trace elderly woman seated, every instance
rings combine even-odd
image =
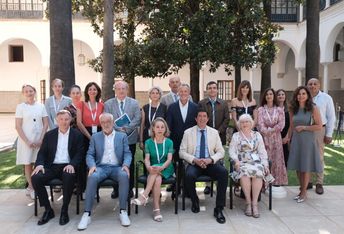
[[[230,143],[229,154],[234,163],[234,168],[235,170],[232,176],[234,180],[239,180],[246,199],[246,204],[245,215],[257,218],[259,217],[258,205],[257,204],[259,195],[262,188],[263,180],[269,173],[267,155],[261,134],[252,130],[254,122],[249,114],[242,114],[238,121],[238,127],[239,131],[234,134]]]

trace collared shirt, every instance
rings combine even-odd
[[[205,130],[204,132],[205,140],[205,152],[206,150],[204,158],[208,158],[209,157],[209,153],[207,139],[207,130],[206,128],[202,129],[200,129],[198,126],[197,128],[197,143],[195,155],[196,158],[200,158],[200,152],[201,136],[201,130]]]
[[[69,139],[70,127],[66,133],[62,133],[59,129],[58,132],[58,140],[56,152],[54,162],[52,163],[57,164],[66,164],[70,163],[70,157],[68,151],[68,141]]]
[[[322,124],[326,125],[326,129],[325,134],[328,137],[332,137],[333,132],[335,127],[336,115],[334,106],[332,98],[326,93],[319,91],[317,95],[313,97],[313,102],[315,103],[319,110],[321,116]]]
[[[187,101],[188,102],[184,105],[182,104],[180,100],[179,101],[179,105],[182,117],[183,118],[183,122],[185,122],[187,115],[188,110],[188,106],[189,102]]]
[[[118,165],[118,160],[115,153],[114,142],[115,135],[115,131],[112,131],[112,133],[108,135],[104,134],[104,151],[103,156],[101,162],[101,164],[107,164],[114,165]]]

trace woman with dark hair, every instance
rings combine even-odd
[[[283,148],[283,149],[285,165],[286,167],[287,165],[289,154],[289,147],[287,135],[289,127],[290,127],[290,119],[288,110],[288,106],[286,96],[286,91],[282,89],[280,89],[276,91],[277,101],[278,106],[284,110],[285,118],[285,125],[281,133]]]
[[[79,129],[84,135],[84,150],[85,150],[84,154],[85,156],[81,164],[80,173],[80,177],[81,191],[85,191],[87,179],[86,160],[86,154],[89,147],[89,142],[91,138],[92,134],[101,131],[101,127],[99,119],[100,114],[103,113],[104,108],[104,104],[100,101],[101,93],[101,89],[95,82],[91,82],[86,85],[84,92],[85,101],[78,102],[77,111],[77,125]]]
[[[70,111],[72,118],[70,125],[73,128],[78,128],[77,123],[77,106],[79,105],[81,98],[81,88],[77,85],[72,85],[70,89],[69,96],[72,100],[72,103],[68,106],[63,109]]]
[[[314,132],[321,130],[322,124],[319,110],[318,109],[313,102],[309,90],[304,86],[300,86],[294,91],[293,98],[291,101],[290,112],[289,111],[291,122],[290,127],[288,132],[288,136],[291,140],[288,167],[289,170],[296,170],[298,179],[300,184],[300,192],[294,199],[298,203],[305,202],[307,191],[307,186],[309,182],[311,172],[322,172],[322,166],[320,158],[319,149],[316,142]]]
[[[91,82],[86,85],[84,93],[85,101],[79,103],[78,107],[77,116],[77,124],[80,130],[89,141],[92,135],[93,134],[101,130],[99,119],[100,114],[103,113],[104,108],[104,104],[100,101],[101,93],[101,89],[95,82]]]
[[[236,127],[234,131],[236,132],[238,128],[237,124],[239,124],[237,122],[239,118],[242,114],[247,114],[251,115],[251,116],[254,121],[254,125],[253,127],[256,125],[257,121],[257,117],[256,102],[253,98],[253,94],[250,82],[246,80],[244,80],[239,85],[236,98],[232,99],[231,104],[232,113],[232,117],[234,121]]]
[[[259,131],[263,137],[268,157],[272,164],[271,173],[275,177],[274,185],[288,185],[288,180],[287,173],[284,161],[281,133],[285,123],[284,112],[282,108],[278,107],[275,92],[272,88],[268,88],[263,93],[261,101],[261,105],[258,109],[258,124],[257,126]]]

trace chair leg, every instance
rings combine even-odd
[[[211,184],[211,194],[210,194],[212,198],[213,196],[214,186],[214,182],[212,179]]]
[[[98,204],[100,199],[99,192],[99,188],[98,186],[96,195],[97,197],[97,202]]]
[[[76,187],[76,214],[79,215],[80,211],[80,192],[78,184]]]
[[[178,189],[179,189],[177,184],[179,183],[176,183],[175,189],[176,187],[175,195],[174,200],[175,198],[175,214],[178,214]],[[184,194],[184,191],[183,192]]]
[[[54,202],[53,191],[53,186],[50,186],[50,187],[51,201]]]
[[[185,210],[185,178],[183,178],[183,184],[182,199],[182,210]],[[178,190],[177,192],[177,197],[178,195]],[[178,182],[177,183],[178,185]]]
[[[272,185],[270,182],[269,187],[269,210],[273,209],[272,208]]]
[[[127,203],[128,216],[132,215],[131,214],[131,208],[130,203],[130,199],[128,196]]]
[[[138,198],[138,178],[136,178],[135,187],[135,198]],[[138,214],[138,205],[135,205],[135,214]],[[129,200],[129,204],[130,206],[130,202]]]
[[[35,192],[34,206],[34,214],[36,217],[38,212],[37,211],[37,195]]]
[[[230,209],[233,209],[233,187],[231,179],[230,178],[229,187],[229,191],[230,205]]]

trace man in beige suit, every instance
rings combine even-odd
[[[179,156],[187,162],[189,163],[186,169],[185,178],[185,186],[192,202],[192,212],[197,213],[200,211],[199,204],[199,200],[196,192],[195,183],[197,178],[202,175],[207,175],[218,181],[217,186],[216,206],[214,210],[214,215],[218,223],[225,223],[226,220],[222,212],[226,199],[226,191],[228,180],[228,173],[225,167],[219,162],[224,156],[224,150],[222,146],[221,140],[217,130],[208,126],[207,127],[208,118],[207,111],[199,108],[196,119],[197,125],[188,129],[184,133],[180,147]]]

